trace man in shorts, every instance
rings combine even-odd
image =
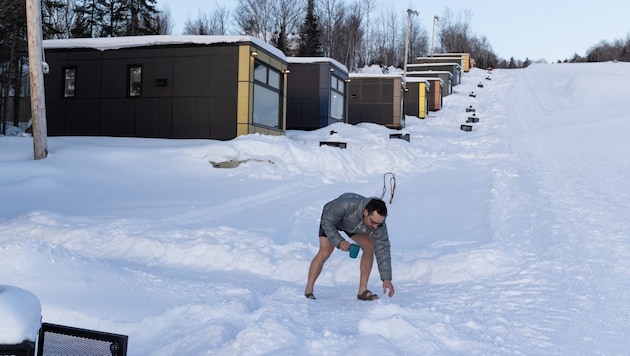
[[[394,288],[392,282],[392,274],[390,248],[390,244],[385,220],[387,215],[387,207],[381,199],[364,197],[354,193],[345,193],[324,205],[321,217],[319,231],[319,250],[313,259],[310,265],[306,287],[304,293],[307,298],[315,299],[313,292],[315,282],[322,270],[324,264],[336,247],[343,251],[348,251],[351,243],[341,236],[340,231],[344,232],[347,236],[360,246],[363,252],[360,263],[360,278],[357,298],[361,300],[378,300],[378,295],[372,293],[367,286],[373,264],[374,256],[376,256],[378,268],[383,285],[383,291],[391,298],[394,294]]]

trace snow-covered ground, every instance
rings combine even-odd
[[[43,321],[129,335],[129,355],[384,355],[503,354],[620,355],[630,351],[630,165],[627,129],[630,122],[630,63],[599,63],[595,64],[538,64],[520,70],[471,70],[444,103],[444,108],[423,120],[406,118],[410,142],[388,138],[393,131],[375,124],[335,125],[313,132],[291,131],[285,137],[247,136],[228,141],[66,137],[49,137],[49,158],[33,162],[32,141],[29,137],[0,137],[0,283],[29,290],[41,300]],[[388,223],[392,246],[395,297],[384,297],[375,266],[369,287],[382,298],[373,302],[357,301],[358,261],[337,250],[326,264],[315,290],[318,300],[306,300],[303,293],[308,266],[317,249],[318,220],[324,203],[347,191],[380,197],[384,189],[390,212]],[[458,129],[471,114],[464,111],[471,104],[480,120],[469,133]],[[319,147],[319,140],[347,141],[348,148]],[[231,160],[243,161],[236,168],[214,168],[211,163]]]

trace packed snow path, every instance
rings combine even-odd
[[[630,261],[629,222],[630,166],[625,128],[630,110],[630,64],[624,63],[534,65],[526,69],[486,71],[474,68],[444,101],[444,108],[423,120],[408,117],[405,132],[411,135],[410,142],[387,138],[392,131],[376,124],[339,125],[312,132],[290,131],[286,137],[247,136],[226,142],[199,140],[146,140],[114,138],[50,137],[48,159],[32,162],[32,139],[21,137],[0,137],[0,283],[27,289],[41,298],[43,321],[130,335],[128,355],[301,355],[588,354],[625,355],[630,348]],[[332,255],[315,287],[316,301],[302,296],[308,266],[317,248],[317,226],[322,204],[346,191],[381,196],[385,172],[394,172],[397,184],[387,223],[392,242],[395,296],[372,302],[357,301],[358,262],[337,251]],[[470,114],[464,109],[472,104],[480,120],[469,133],[458,129]],[[348,141],[348,150],[317,146],[319,141],[331,138],[330,129],[337,131],[333,139]],[[209,162],[244,161],[238,168],[216,169]],[[376,267],[369,282],[371,291],[382,295]]]

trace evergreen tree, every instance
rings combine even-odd
[[[78,0],[76,4],[75,13],[75,18],[70,32],[72,38],[88,38],[97,37],[97,35],[100,31],[100,24],[103,16],[102,11],[97,2],[97,0]]]
[[[173,28],[173,23],[169,6],[163,6],[152,18],[150,27],[155,34],[161,35],[165,35],[172,34]]]
[[[22,72],[23,65],[27,56],[27,34],[25,1],[15,0],[0,0],[0,133],[5,134],[9,117],[13,117],[14,126],[18,124],[18,114],[20,113],[15,111],[19,106],[16,101],[19,100],[19,95]],[[15,112],[9,112],[8,105],[10,99],[14,101],[13,107]]]
[[[65,3],[60,0],[42,0],[42,30],[44,39],[57,38],[63,38],[68,32],[68,28],[60,19],[62,13],[66,12],[66,14],[71,10],[67,8]]]
[[[323,54],[320,38],[319,20],[315,13],[315,9],[314,0],[308,0],[307,5],[307,9],[305,21],[300,28],[300,38],[298,50],[298,56],[322,56]]]
[[[97,0],[97,3],[101,10],[102,17],[100,23],[100,30],[99,37],[115,37],[125,35],[130,16],[130,1],[112,0]]]
[[[154,25],[154,19],[159,11],[156,8],[156,0],[126,0],[128,3],[128,9],[129,13],[128,16],[129,20],[127,26],[126,35],[143,35],[158,34],[158,32]]]
[[[279,32],[275,32],[272,36],[271,40],[271,44],[273,45],[281,51],[286,55],[287,55],[289,51],[288,46],[288,37],[284,26],[281,26]]]

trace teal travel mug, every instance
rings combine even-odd
[[[352,258],[356,258],[358,255],[360,248],[361,247],[357,244],[351,244],[349,250],[349,256]]]

